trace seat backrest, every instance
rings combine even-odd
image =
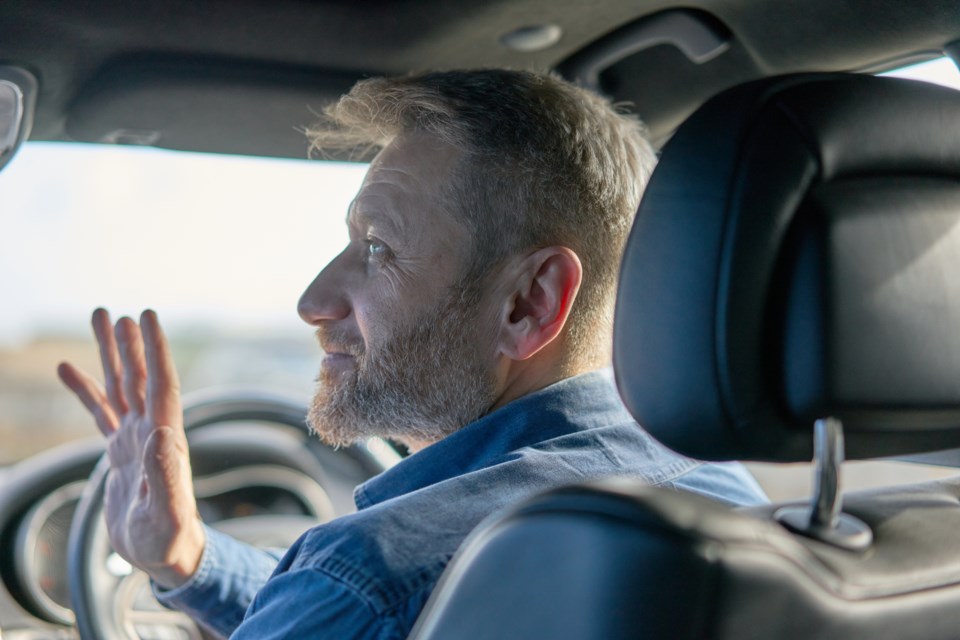
[[[846,435],[847,457],[864,458],[960,447],[960,163],[960,92],[911,81],[839,74],[807,74],[762,80],[729,90],[704,105],[669,141],[643,199],[622,266],[615,332],[615,366],[621,394],[632,413],[660,441],[681,453],[706,459],[810,460],[815,421],[832,417]],[[778,506],[736,511],[696,496],[620,479],[560,489],[520,505],[476,530],[448,568],[410,637],[419,639],[540,638],[580,640],[742,638],[955,638],[960,636],[960,555],[955,550],[960,521],[960,480],[845,495],[845,513],[866,524],[873,539],[847,548],[817,539],[817,526],[800,535],[777,521]]]
[[[474,533],[444,575],[411,636],[416,639],[497,640],[702,640],[706,639],[849,640],[956,640],[960,623],[960,555],[956,551],[955,532],[960,529],[960,480],[847,495],[844,509],[866,522],[874,532],[873,545],[865,552],[847,552],[792,533],[771,519],[775,507],[736,511],[696,495],[648,487],[631,480],[612,480],[550,492],[526,503]]]

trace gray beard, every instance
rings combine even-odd
[[[429,443],[450,435],[488,412],[495,399],[495,385],[492,368],[492,339],[480,333],[479,300],[453,288],[433,309],[400,328],[381,345],[355,354],[356,367],[341,376],[321,372],[307,420],[311,430],[331,446],[343,446],[377,436],[405,442]]]

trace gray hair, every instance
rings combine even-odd
[[[506,258],[537,248],[560,245],[571,248],[583,265],[583,282],[567,323],[568,365],[601,365],[607,362],[618,271],[623,249],[643,189],[657,159],[641,122],[597,95],[552,75],[521,71],[492,69],[427,73],[405,77],[362,80],[338,102],[325,109],[323,122],[307,130],[312,150],[359,150],[363,154],[385,146],[399,135],[411,132],[427,133],[461,150],[464,155],[443,193],[474,239],[473,253],[467,260],[464,283],[478,284]]]

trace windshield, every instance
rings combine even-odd
[[[311,329],[296,316],[296,301],[312,277],[346,245],[345,213],[366,169],[366,165],[221,156],[116,146],[34,143],[26,145],[0,175],[4,205],[0,220],[0,438],[0,465],[9,463],[68,440],[98,435],[93,423],[77,401],[61,387],[54,369],[65,358],[99,375],[97,355],[89,327],[89,313],[97,306],[106,306],[115,317],[154,307],[168,329],[185,392],[210,386],[237,384],[277,390],[308,399],[321,357]]]

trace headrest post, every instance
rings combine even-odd
[[[842,513],[842,497],[839,486],[840,467],[844,460],[844,443],[842,422],[836,418],[828,417],[816,421],[814,432],[814,493],[810,507],[784,507],[776,512],[775,518],[784,525],[795,532],[847,550],[862,551],[868,548],[872,542],[872,532],[868,525],[854,516]]]
[[[814,446],[815,450],[814,467],[814,499],[809,526],[813,528],[836,529],[842,506],[842,497],[839,492],[840,467],[844,460],[844,446],[842,424],[838,419],[826,418],[815,421]]]

